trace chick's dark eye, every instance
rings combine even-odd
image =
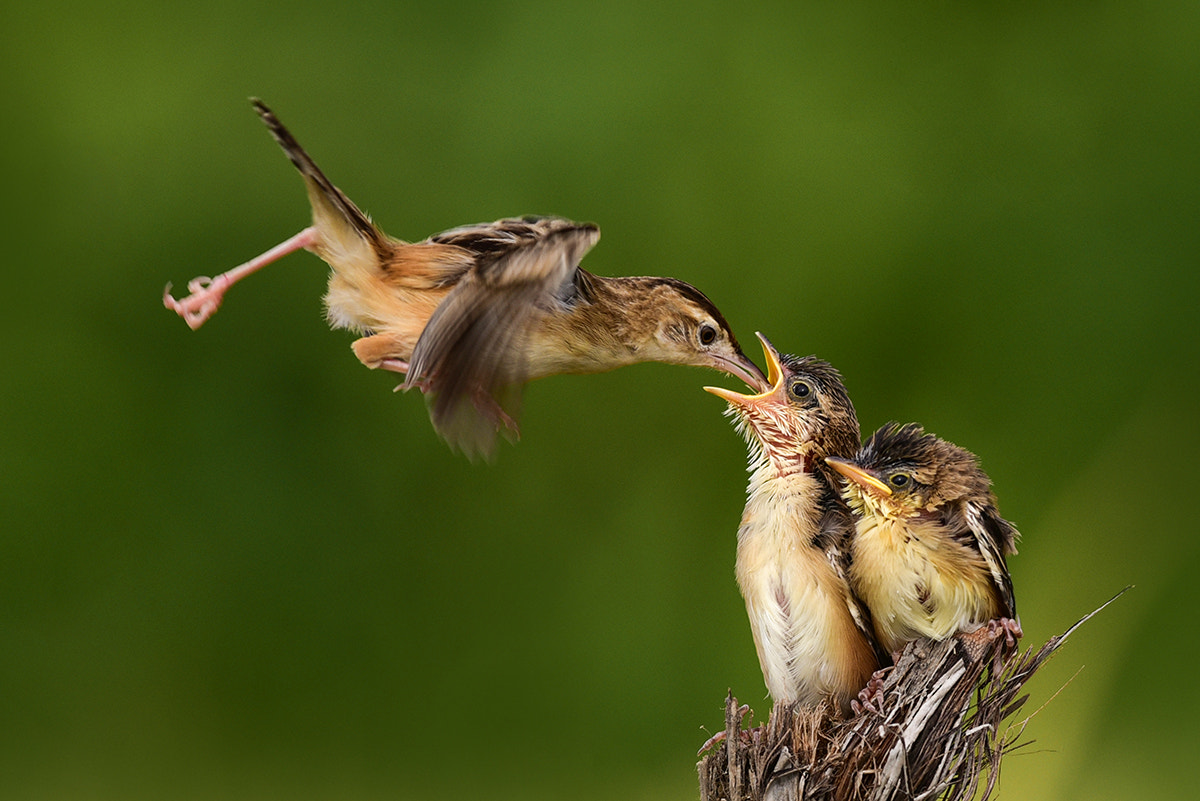
[[[893,475],[889,480],[891,485],[895,488],[903,488],[909,485],[910,479],[908,475],[902,473]]]
[[[800,380],[795,380],[789,386],[789,391],[793,398],[800,400],[804,400],[811,396],[812,392],[812,388],[807,382]]]
[[[706,324],[702,324],[698,330],[698,338],[701,345],[706,346],[710,345],[717,339],[717,331],[712,325]]]

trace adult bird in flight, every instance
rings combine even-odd
[[[763,373],[743,353],[725,317],[705,295],[689,284],[670,277],[601,277],[579,267],[582,258],[600,237],[598,226],[554,217],[521,217],[459,227],[411,244],[386,235],[344,193],[331,183],[267,106],[254,98],[253,107],[303,177],[313,211],[312,225],[257,257],[214,278],[200,277],[188,282],[189,296],[176,300],[167,285],[162,301],[196,330],[217,311],[231,285],[295,250],[307,249],[326,261],[331,269],[324,306],[329,324],[361,335],[351,346],[363,365],[404,374],[403,389],[418,387],[428,396],[432,424],[449,443],[469,454],[491,455],[497,434],[517,435],[517,406],[524,383],[558,373],[593,373],[648,361],[713,368],[756,385]]]

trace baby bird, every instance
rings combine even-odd
[[[922,636],[942,641],[959,632],[973,632],[986,625],[991,632],[1003,629],[1010,648],[1021,633],[1006,555],[1016,553],[1017,529],[999,515],[989,479],[972,453],[926,432],[919,425],[890,423],[873,433],[854,459],[829,456],[825,461],[845,477],[844,497],[858,517],[852,545],[851,586],[870,608],[878,641],[895,655],[909,642]]]
[[[728,401],[728,410],[750,447],[750,476],[747,502],[737,536],[736,577],[745,602],[765,683],[775,702],[813,705],[828,698],[843,712],[880,666],[880,654],[872,636],[869,614],[853,595],[848,583],[846,559],[853,520],[835,488],[836,476],[825,463],[826,456],[853,454],[859,446],[859,427],[853,406],[835,368],[813,357],[780,356],[766,338],[759,334],[768,363],[768,379],[758,386],[762,393],[748,396],[712,386],[704,389]]]
[[[433,425],[454,446],[469,454],[491,454],[498,431],[517,435],[516,408],[523,383],[557,373],[593,373],[646,361],[715,368],[755,385],[763,373],[743,354],[725,318],[704,293],[672,277],[598,277],[579,267],[581,258],[600,238],[597,226],[553,217],[521,217],[456,228],[412,244],[387,236],[326,177],[266,105],[254,98],[252,105],[304,179],[313,212],[313,224],[273,249],[215,278],[199,277],[189,283],[190,296],[177,300],[165,289],[163,301],[195,330],[217,311],[227,290],[239,280],[291,252],[307,248],[332,267],[324,301],[329,325],[362,335],[351,347],[364,366],[406,374],[400,389],[418,387],[428,395]]]

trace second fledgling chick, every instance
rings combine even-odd
[[[774,702],[812,705],[829,698],[843,712],[881,664],[872,636],[868,613],[853,595],[846,576],[851,517],[835,488],[835,475],[824,462],[826,456],[853,454],[859,446],[859,428],[855,411],[837,371],[827,363],[812,357],[781,356],[760,333],[768,364],[768,378],[758,395],[744,395],[712,386],[704,389],[724,399],[751,449],[748,497],[737,537],[736,577],[745,602],[764,679]]]
[[[215,278],[200,277],[189,282],[190,296],[177,300],[166,289],[163,301],[195,330],[217,311],[228,288],[244,277],[294,250],[309,249],[332,267],[325,302],[329,324],[363,335],[351,347],[364,365],[406,374],[402,388],[418,387],[428,395],[433,426],[452,444],[469,453],[490,453],[498,431],[516,432],[516,405],[524,382],[558,373],[593,373],[647,361],[715,368],[754,384],[762,373],[742,352],[726,320],[708,298],[689,284],[669,277],[597,277],[578,266],[601,234],[595,225],[551,217],[524,217],[456,228],[412,244],[387,236],[329,180],[265,104],[253,99],[254,108],[303,177],[313,212],[313,224],[277,247]]]
[[[972,632],[984,626],[1003,629],[1011,645],[1021,633],[1005,556],[1016,553],[1017,529],[999,515],[989,479],[972,453],[926,432],[918,425],[890,423],[872,434],[854,459],[831,457],[826,461],[846,478],[844,496],[858,517],[852,547],[851,586],[869,607],[880,644],[896,654],[909,642],[922,636],[942,640],[961,632]]]

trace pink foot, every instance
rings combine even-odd
[[[718,732],[708,739],[697,752],[697,756],[701,756],[714,746],[724,741],[726,737],[726,731],[723,730]],[[749,705],[743,704],[738,709],[736,714],[739,721],[751,711]],[[750,732],[745,730],[739,729],[739,733],[744,742],[750,742]]]
[[[997,636],[1002,632],[1006,639],[1006,645],[1008,649],[1012,649],[1016,647],[1016,640],[1024,635],[1018,620],[1005,617],[989,621],[987,625],[988,630],[993,636]]]
[[[474,405],[479,414],[489,420],[497,430],[504,428],[519,434],[519,425],[502,407],[490,393],[480,387],[472,393]]]
[[[314,227],[309,227],[277,246],[247,262],[213,278],[203,276],[192,279],[188,284],[190,295],[177,301],[170,293],[172,285],[168,283],[163,294],[164,306],[180,315],[192,330],[196,330],[218,310],[228,289],[241,279],[287,254],[314,244],[320,236]]]
[[[163,301],[165,307],[174,311],[181,316],[191,329],[196,330],[219,309],[226,291],[232,285],[225,273],[214,279],[204,276],[192,279],[187,285],[191,294],[181,300],[176,300],[170,293],[173,284],[168,283],[164,290]]]
[[[865,710],[875,714],[881,714],[882,710],[884,677],[891,668],[884,668],[874,672],[864,689],[859,692],[857,699],[851,699],[851,710],[857,715],[861,715]]]
[[[419,379],[413,378],[409,375],[410,363],[401,359],[389,358],[381,361],[377,367],[397,373],[405,374],[407,380],[393,388],[394,392],[406,392],[410,389],[415,388],[426,394],[432,390],[433,379],[428,376]]]

